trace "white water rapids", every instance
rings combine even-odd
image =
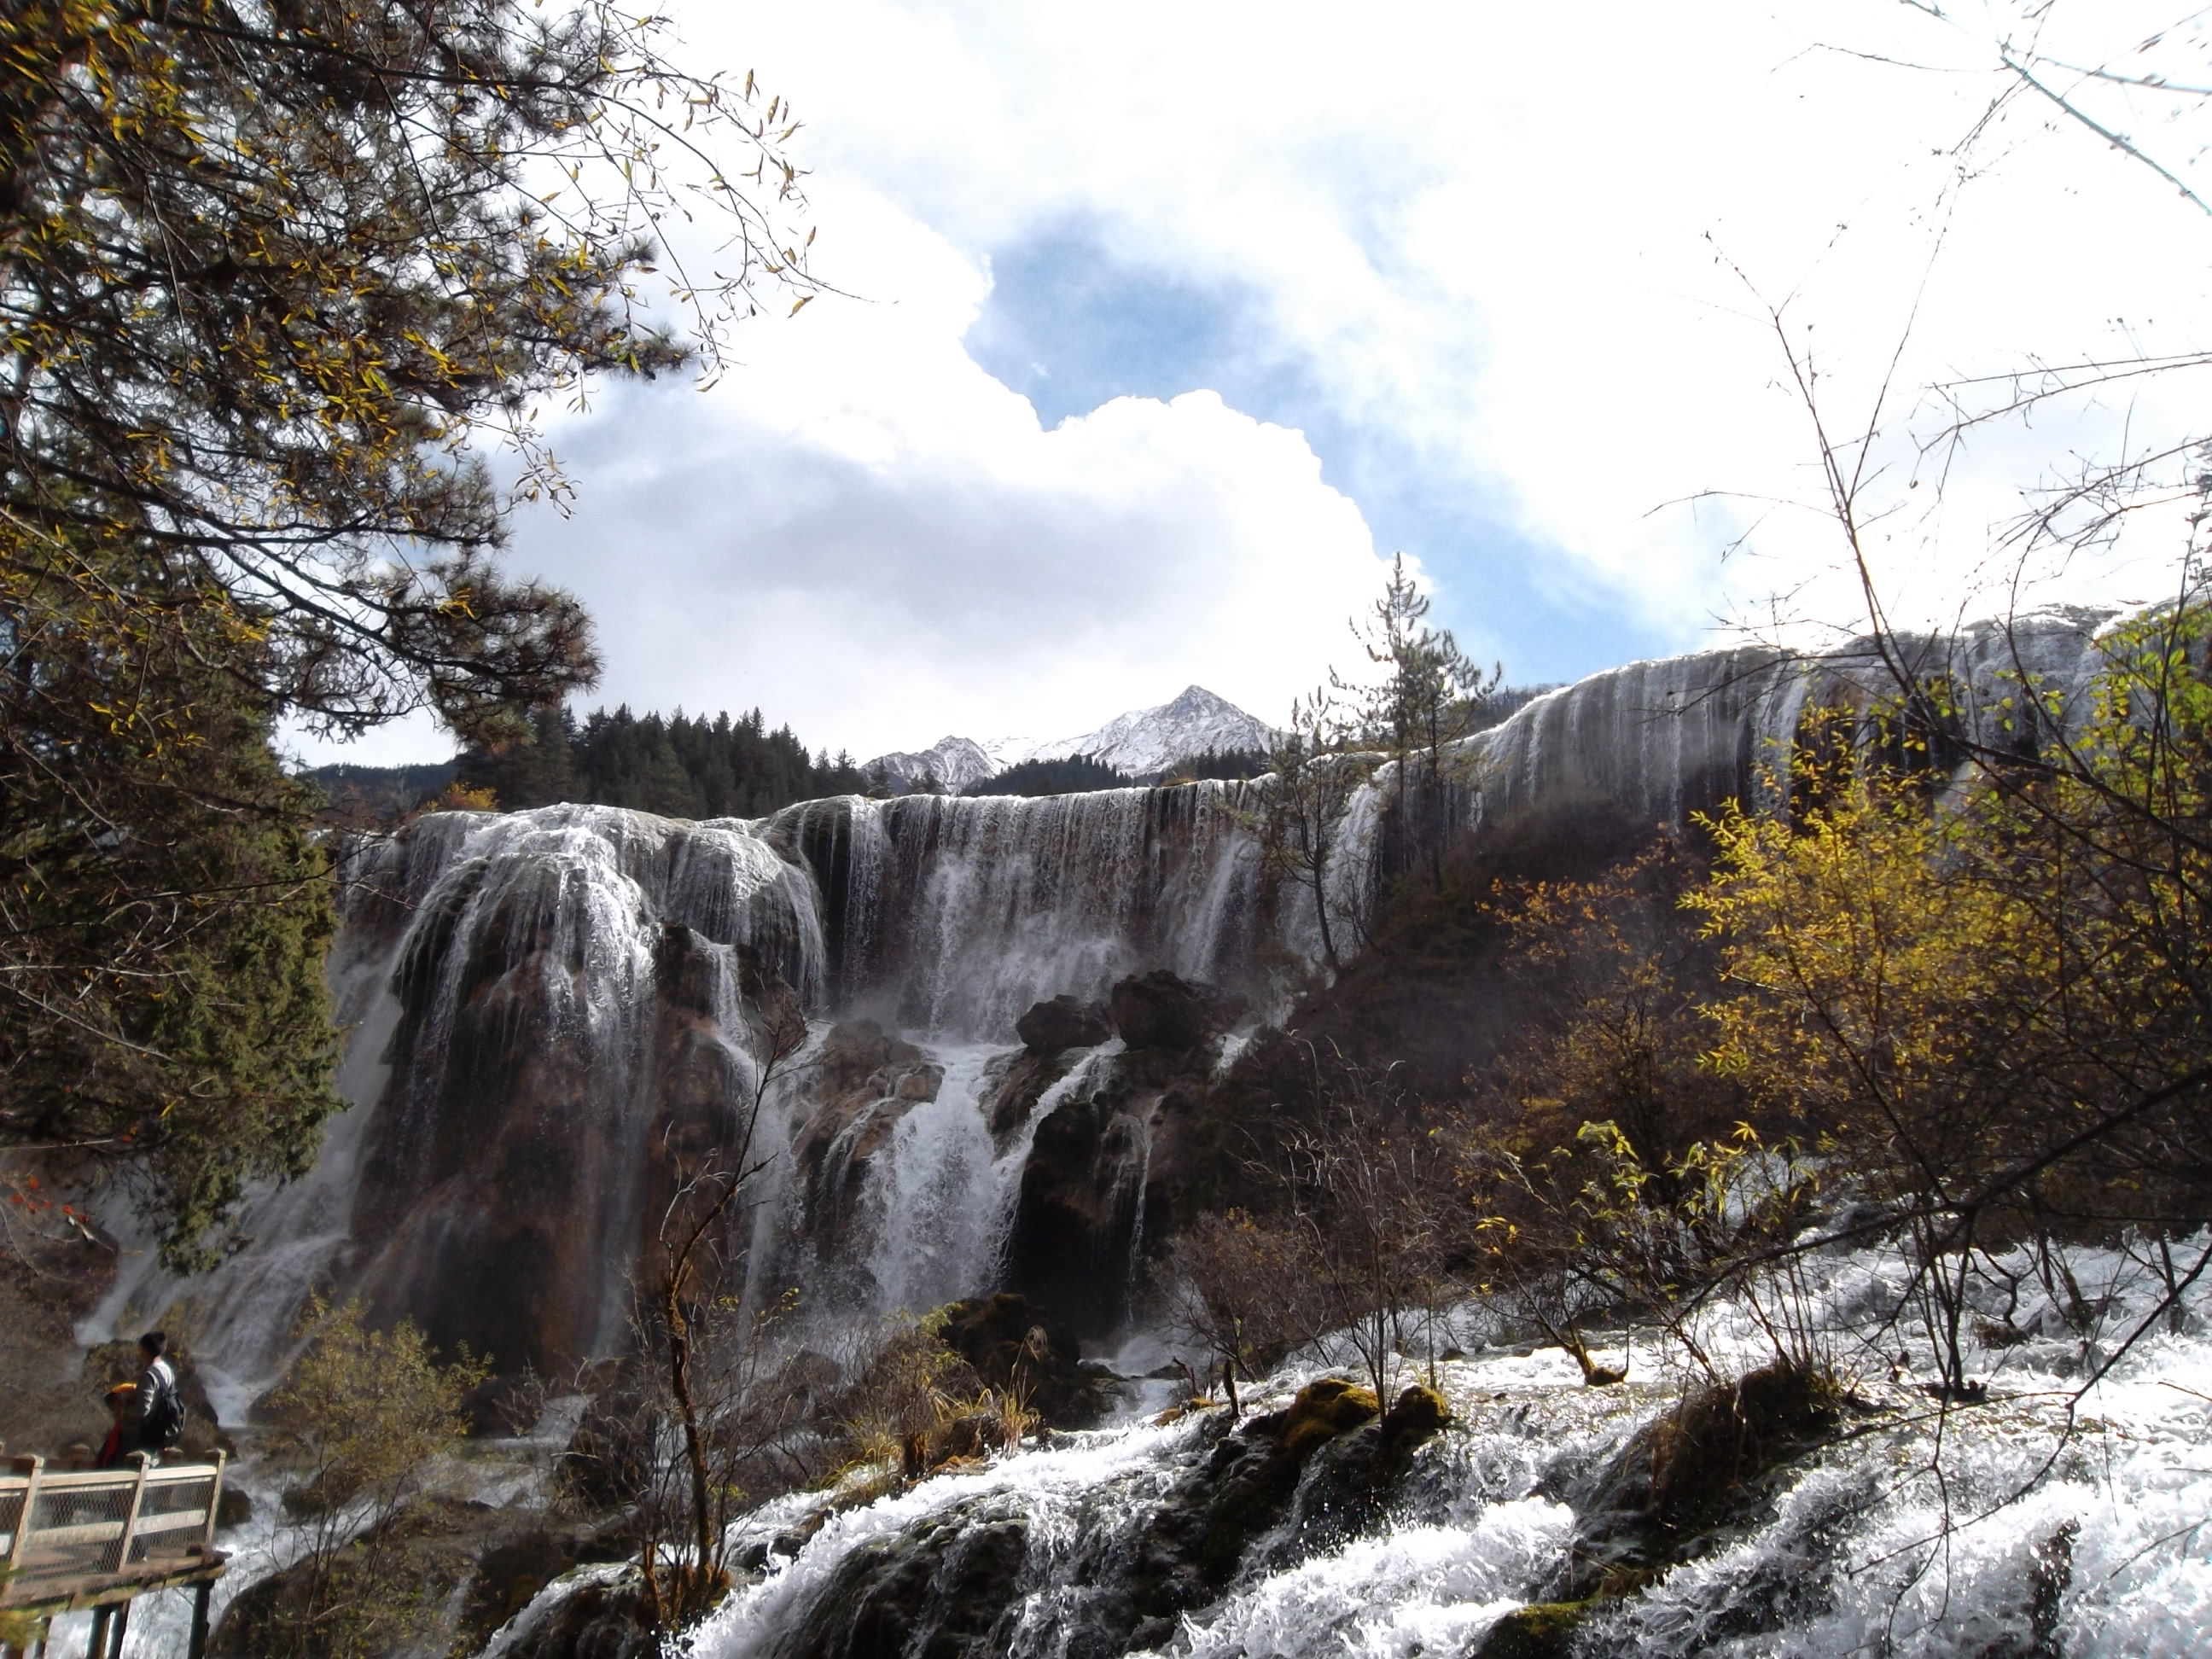
[[[84,1331],[92,1340],[167,1316],[185,1328],[227,1415],[276,1374],[305,1296],[322,1287],[511,1364],[522,1334],[544,1337],[550,1370],[622,1348],[629,1279],[664,1196],[668,1146],[710,1147],[741,1111],[756,1075],[744,976],[766,969],[795,988],[814,1024],[872,1018],[942,1071],[928,1097],[860,1098],[836,1157],[885,1128],[852,1194],[850,1249],[811,1270],[810,1302],[857,1320],[993,1289],[1037,1126],[1098,1080],[1096,1060],[1061,1075],[1015,1124],[988,1122],[986,1102],[1023,1010],[1059,993],[1096,1000],[1122,975],[1160,968],[1237,988],[1276,1015],[1321,956],[1312,895],[1270,884],[1249,828],[1258,786],[1207,784],[1069,797],[811,801],[757,821],[687,823],[591,805],[505,814],[439,813],[351,848],[333,981],[350,1038],[341,1082],[353,1107],[332,1125],[312,1176],[255,1198],[244,1223],[252,1243],[203,1279],[176,1282],[140,1261]],[[2152,1337],[2082,1405],[2096,1427],[2023,1496],[2013,1496],[2048,1450],[2081,1339],[2049,1334],[1984,1358],[2007,1398],[1937,1420],[1853,1348],[1894,1262],[1830,1257],[1828,1325],[1868,1390],[1901,1405],[1808,1469],[1770,1521],[1605,1612],[1585,1636],[1593,1653],[2182,1653],[2212,1617],[2204,1547],[2212,1486],[2202,1449],[2212,1365],[2202,1319]],[[1168,1655],[1456,1654],[1544,1583],[1574,1522],[1554,1488],[1680,1392],[1680,1367],[1594,1394],[1556,1352],[1449,1361],[1442,1377],[1462,1424],[1425,1450],[1401,1510],[1384,1530],[1317,1552],[1260,1560],[1156,1646]],[[1644,835],[1732,797],[1759,799],[1809,708],[1860,705],[1882,672],[1863,658],[1808,662],[1748,648],[1633,665],[1545,696],[1461,748],[1454,805],[1475,836],[1573,839],[1601,823]],[[775,1652],[849,1553],[976,1502],[1023,1522],[1027,1579],[1005,1650],[1082,1659],[1086,1589],[1152,1502],[1206,1455],[1199,1426],[1102,1431],[849,1510],[733,1601],[700,1638],[702,1659]],[[2029,671],[2078,702],[2100,617],[2060,614],[1953,641],[1936,668],[1965,692],[1965,720],[1983,723]],[[1392,779],[1387,769],[1350,803],[1323,886],[1349,955],[1382,880]],[[761,1259],[810,1218],[784,1159],[757,1218]],[[1137,1117],[1112,1180],[1134,1190],[1133,1257],[1144,1246],[1152,1121]],[[2071,1522],[2057,1613],[2030,1607],[2036,1553]],[[771,1150],[790,1145],[815,1103],[793,1087],[770,1096]],[[807,1500],[788,1499],[748,1524],[778,1530]],[[1716,1352],[1752,1352],[1719,1310]]]
[[[1862,1401],[1837,1440],[1790,1466],[1771,1501],[1703,1556],[1594,1611],[1573,1650],[1591,1656],[1927,1656],[1931,1659],[2070,1655],[2178,1659],[2203,1652],[2212,1602],[2212,1293],[2191,1291],[2175,1331],[2161,1327],[2079,1398],[2083,1373],[2154,1307],[2162,1285],[2145,1255],[2083,1250],[2072,1266],[2100,1319],[2081,1331],[2046,1297],[2018,1298],[1985,1273],[1974,1294],[1994,1315],[2008,1306],[2021,1340],[1971,1352],[1989,1403],[1945,1407],[1893,1365],[1905,1266],[1893,1252],[1866,1250],[1814,1259],[1808,1289],[1820,1343]],[[1127,1651],[1166,1659],[1413,1659],[1472,1653],[1498,1619],[1541,1593],[1574,1537],[1576,1481],[1699,1381],[1680,1351],[1647,1334],[1635,1340],[1629,1383],[1591,1390],[1560,1349],[1479,1352],[1439,1367],[1458,1421],[1421,1449],[1387,1520],[1349,1541],[1301,1552],[1282,1529],[1257,1540],[1218,1600],[1185,1613],[1161,1639],[1131,1650],[1103,1641],[1095,1609],[1131,1565],[1148,1517],[1206,1456],[1216,1427],[1198,1418],[1073,1435],[833,1514],[788,1561],[775,1555],[694,1638],[696,1659],[771,1659],[836,1620],[843,1573],[855,1560],[951,1528],[1019,1528],[1024,1559],[988,1644],[927,1647],[925,1626],[913,1650],[1069,1659]],[[1723,1367],[1753,1367],[1772,1356],[1750,1307],[1720,1303],[1698,1321],[1698,1342]],[[797,1494],[738,1524],[739,1539],[772,1537],[822,1507],[821,1494]],[[574,1583],[550,1586],[489,1648],[494,1657],[520,1643],[556,1609]],[[1252,1392],[1261,1411],[1327,1368],[1317,1354]],[[2032,1280],[2025,1255],[1996,1265]]]

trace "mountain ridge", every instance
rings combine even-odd
[[[1194,683],[1166,703],[1124,712],[1089,732],[1059,738],[1008,737],[981,741],[950,733],[924,750],[889,752],[862,763],[864,772],[880,769],[888,787],[904,792],[932,777],[949,790],[962,791],[1024,761],[1060,759],[1081,753],[1139,780],[1158,775],[1184,757],[1205,752],[1267,748],[1274,734],[1266,724],[1218,694]]]

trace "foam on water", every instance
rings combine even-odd
[[[2145,1251],[2077,1251],[2073,1271],[2106,1322],[2101,1328],[1970,1349],[1989,1403],[1946,1407],[1917,1388],[1927,1365],[1893,1376],[1903,1258],[1883,1249],[1814,1257],[1806,1283],[1820,1342],[1866,1404],[1845,1435],[1792,1468],[1767,1516],[1594,1616],[1579,1650],[1646,1654],[1972,1656],[2002,1651],[2191,1655],[2212,1625],[2212,1466],[2204,1451],[2212,1417],[2212,1293],[2191,1291],[2179,1330],[2149,1336],[2076,1402],[2082,1370],[2154,1308],[2162,1287]],[[1439,1380],[1460,1421],[1420,1452],[1391,1518],[1368,1534],[1302,1555],[1279,1533],[1259,1540],[1224,1593],[1146,1652],[1160,1659],[1292,1659],[1466,1652],[1499,1617],[1543,1593],[1574,1535],[1576,1483],[1700,1377],[1682,1349],[1649,1333],[1638,1343],[1638,1380],[1593,1391],[1559,1350],[1488,1353],[1441,1364]],[[834,1516],[795,1555],[741,1589],[696,1637],[698,1659],[775,1654],[814,1615],[854,1555],[940,1528],[1020,1523],[1026,1549],[1005,1650],[1014,1656],[1062,1656],[1142,1519],[1195,1466],[1211,1442],[1189,1419],[1168,1429],[1139,1424],[933,1479]],[[1707,1310],[1697,1339],[1725,1371],[1771,1358],[1753,1307],[1726,1302]],[[2001,1257],[1973,1293],[2012,1304],[2020,1329],[2042,1329],[2052,1309],[2002,1283],[2030,1263]],[[794,1496],[739,1525],[768,1534],[790,1525],[815,1499]],[[1312,1363],[1251,1391],[1261,1411],[1320,1371]]]
[[[1252,992],[1271,1013],[1321,955],[1310,894],[1270,891],[1248,824],[1256,784],[1212,783],[1068,797],[820,800],[752,822],[684,823],[605,807],[562,806],[501,816],[442,812],[351,848],[333,984],[352,1034],[342,1083],[349,1100],[310,1178],[253,1198],[248,1250],[188,1284],[137,1271],[87,1327],[102,1338],[179,1299],[197,1310],[198,1352],[227,1401],[244,1401],[278,1368],[300,1301],[314,1285],[364,1282],[390,1216],[363,1213],[365,1166],[381,1158],[386,1191],[427,1191],[404,1180],[477,1107],[468,1057],[562,1055],[574,1088],[513,1134],[605,1149],[574,1195],[598,1309],[582,1347],[619,1346],[666,1054],[708,1055],[732,1103],[753,1077],[738,963],[749,951],[798,990],[816,1024],[860,1012],[907,1031],[945,1070],[936,1097],[911,1106],[870,1160],[842,1285],[813,1299],[844,1316],[921,1309],[993,1286],[1036,1126],[1106,1063],[1096,1055],[1048,1089],[1021,1125],[994,1137],[985,1108],[994,1066],[1028,1004],[1062,992],[1097,998],[1121,975],[1159,967]],[[1945,1651],[1962,1607],[1998,1630],[2061,1514],[2075,1522],[2062,1622],[2067,1640],[2153,1652],[2207,1616],[2202,1551],[2173,1547],[2212,1502],[2197,1451],[2212,1375],[2200,1324],[2148,1340],[2090,1401],[2103,1437],[1970,1531],[1942,1532],[1942,1496],[2009,1494],[2053,1444],[2055,1406],[2086,1361],[2065,1313],[2028,1298],[2014,1314],[2027,1340],[1977,1355],[2008,1398],[1942,1420],[1946,1483],[1918,1475],[1937,1431],[1899,1416],[1799,1482],[1772,1522],[1620,1606],[1622,1641],[1658,1652]],[[1443,1374],[1467,1425],[1424,1454],[1419,1499],[1392,1530],[1290,1563],[1255,1562],[1162,1651],[1185,1654],[1408,1653],[1462,1644],[1540,1583],[1565,1542],[1558,1503],[1534,1490],[1543,1470],[1599,1457],[1680,1386],[1685,1361],[1654,1343],[1650,1379],[1593,1395],[1558,1352],[1454,1363]],[[1455,800],[1476,836],[1575,826],[1592,814],[1645,827],[1761,790],[1809,706],[1861,707],[1885,674],[1863,653],[1809,662],[1747,648],[1633,665],[1547,695],[1459,747]],[[1065,1577],[1200,1453],[1193,1430],[1134,1427],[935,1481],[836,1518],[792,1561],[740,1593],[700,1638],[702,1656],[765,1651],[848,1550],[975,1499],[1024,1520],[1034,1553],[1016,1651],[1052,1655],[1086,1593]],[[1964,692],[1966,724],[1990,737],[2021,672],[2041,676],[2077,711],[2101,617],[2065,612],[1913,650]],[[1386,768],[1352,800],[1325,880],[1340,954],[1353,955],[1381,885],[1393,780]],[[1875,1335],[1905,1276],[1893,1256],[1823,1256],[1817,1294],[1841,1361],[1887,1374]],[[1700,1316],[1705,1351],[1750,1363],[1764,1337],[1752,1310],[1721,1303]],[[679,936],[706,984],[688,983],[680,1051],[665,1030],[670,939]],[[756,1214],[756,1263],[769,1258],[796,1200],[779,1168]],[[458,1181],[428,1201],[450,1206],[391,1247],[404,1253],[492,1194]],[[2115,1308],[2142,1303],[2118,1251],[2081,1269]],[[1141,1200],[1151,1126],[1133,1122],[1121,1179]],[[804,1103],[787,1089],[769,1115],[789,1135]]]

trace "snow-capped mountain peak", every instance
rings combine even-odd
[[[879,756],[866,763],[864,770],[881,769],[886,784],[895,792],[904,793],[933,780],[956,793],[1003,770],[1002,764],[971,739],[950,734],[925,750],[896,751]]]
[[[1265,724],[1206,688],[1193,684],[1168,703],[1122,714],[1091,732],[1036,746],[1025,758],[1054,758],[1078,753],[1086,754],[1133,777],[1159,774],[1182,758],[1206,751],[1267,747],[1271,734]]]
[[[958,791],[1023,761],[1055,759],[1083,753],[1133,777],[1158,776],[1182,759],[1205,752],[1267,748],[1273,734],[1265,724],[1212,691],[1193,684],[1168,703],[1122,714],[1090,732],[1059,738],[1003,738],[981,743],[949,736],[927,751],[885,755],[866,764],[883,767],[892,788],[909,788],[928,771],[947,787]]]

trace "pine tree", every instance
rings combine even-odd
[[[79,604],[79,580],[40,583],[18,568],[0,630],[0,1145],[42,1150],[85,1175],[109,1172],[127,1178],[157,1224],[172,1261],[204,1261],[201,1237],[233,1211],[250,1178],[301,1174],[312,1160],[318,1126],[338,1104],[329,1079],[337,1041],[321,972],[322,951],[336,928],[333,893],[324,850],[308,831],[312,792],[283,775],[268,746],[270,710],[248,687],[212,665],[251,650],[258,622],[218,590],[177,583],[155,554],[111,550],[71,556],[76,576],[128,593],[128,607]],[[167,618],[161,628],[118,628],[118,618],[154,610]]]
[[[1370,686],[1334,681],[1339,692],[1349,697],[1368,740],[1382,746],[1396,766],[1393,782],[1397,865],[1405,872],[1425,864],[1434,888],[1443,888],[1443,854],[1450,836],[1451,790],[1460,781],[1454,746],[1489,723],[1487,712],[1502,681],[1502,664],[1486,674],[1460,649],[1450,630],[1429,627],[1430,598],[1415,585],[1401,553],[1368,623],[1353,627],[1370,660],[1388,669],[1386,678]]]

